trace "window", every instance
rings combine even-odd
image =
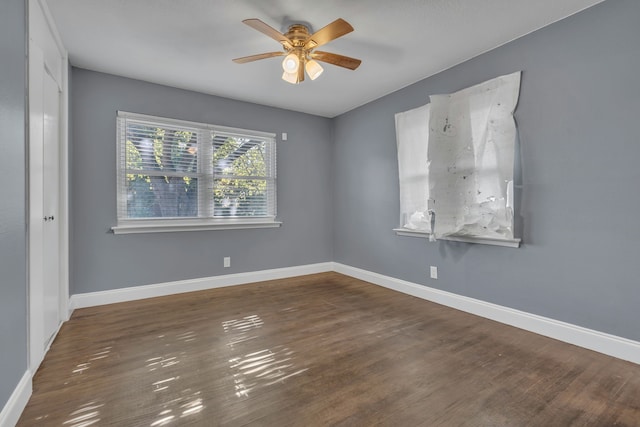
[[[118,112],[117,122],[118,170],[117,198],[118,224],[112,229],[117,233],[196,230],[202,229],[270,227],[281,225],[276,220],[276,157],[275,134],[216,126],[123,112]]]
[[[401,228],[395,230],[398,234],[427,237],[431,240],[440,239],[518,247],[521,240],[514,237],[514,168],[517,131],[513,115],[519,97],[520,71],[487,81],[451,94],[430,96],[430,103],[415,109],[395,114],[399,169]]]
[[[402,228],[427,233],[432,233],[431,221],[432,217],[429,211],[429,173],[428,150],[430,104],[395,115],[400,191],[400,224]]]

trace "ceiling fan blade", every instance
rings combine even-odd
[[[272,38],[282,44],[285,48],[290,49],[293,47],[291,40],[286,37],[286,36],[262,21],[256,18],[243,20],[242,22],[251,27]]]
[[[306,41],[304,47],[307,49],[311,49],[325,44],[329,42],[353,31],[353,27],[343,19],[339,18],[331,23],[312,34]]]
[[[286,52],[282,51],[284,52],[271,52],[253,55],[239,58],[233,59],[233,62],[240,64],[251,62],[258,60],[265,59],[273,57],[282,56],[286,55]]]
[[[354,71],[361,64],[361,60],[337,54],[321,51],[316,51],[309,54],[312,58],[319,61],[328,63],[349,69]]]

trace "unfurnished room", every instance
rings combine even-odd
[[[0,168],[5,180],[0,193],[0,426],[554,426],[640,426],[640,137],[640,3],[636,0],[390,0],[233,0],[2,0],[0,7]]]

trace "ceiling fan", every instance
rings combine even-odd
[[[336,20],[312,34],[310,34],[307,26],[300,24],[291,25],[284,35],[262,21],[256,18],[243,20],[242,22],[281,43],[283,47],[283,51],[265,53],[233,59],[233,61],[240,64],[273,57],[285,56],[282,64],[284,71],[282,78],[289,83],[296,84],[302,82],[305,77],[305,69],[311,80],[315,80],[324,70],[317,61],[323,62],[354,70],[361,64],[361,60],[350,57],[322,51],[315,51],[316,48],[353,31],[353,27],[343,19]]]

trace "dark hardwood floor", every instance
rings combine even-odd
[[[357,426],[640,426],[640,366],[560,342],[334,273],[328,273],[76,310],[60,332],[34,378],[34,391],[18,425],[81,427],[92,425],[142,426],[181,425],[224,426],[317,426],[328,425]]]

